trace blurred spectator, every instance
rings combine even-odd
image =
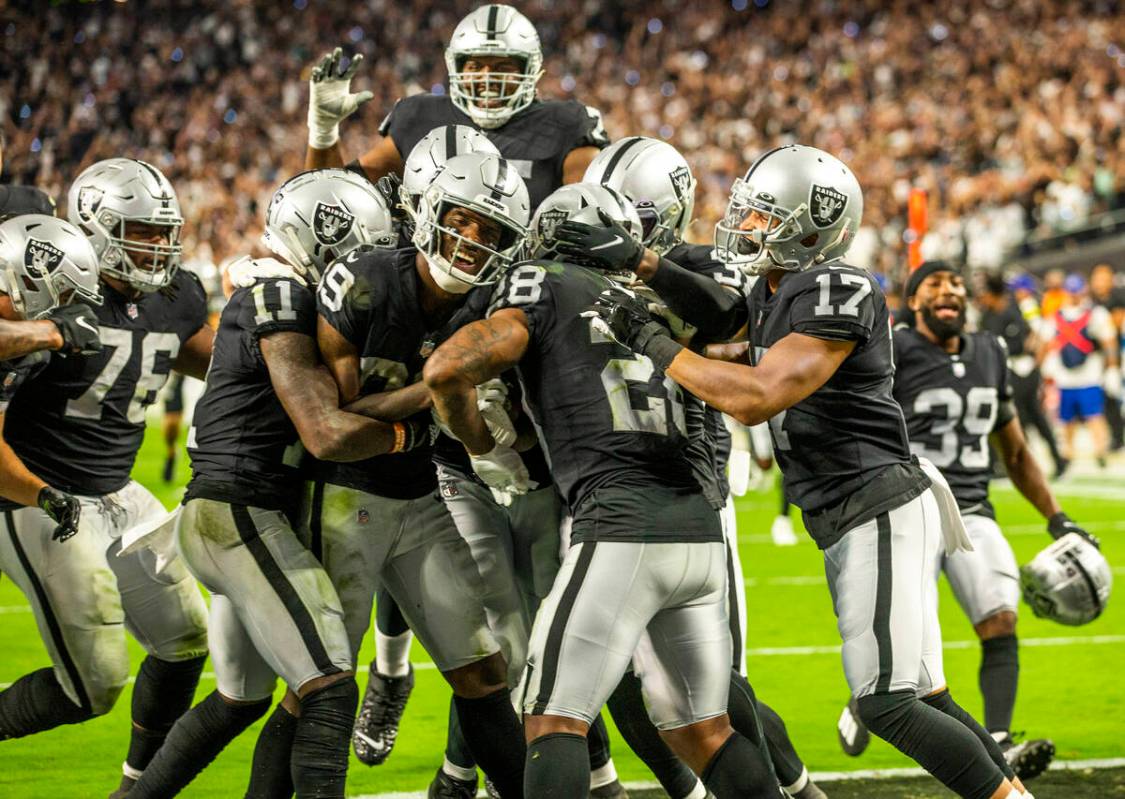
[[[1040,361],[1045,362],[1044,370],[1059,386],[1059,417],[1065,426],[1067,456],[1073,458],[1075,434],[1080,427],[1085,426],[1092,438],[1094,455],[1100,466],[1104,467],[1108,443],[1108,430],[1104,414],[1107,390],[1114,401],[1120,398],[1121,376],[1119,369],[1116,337],[1108,310],[1090,302],[1086,280],[1080,274],[1072,273],[1064,280],[1065,301],[1054,316],[1044,320],[1044,340],[1040,347]]]
[[[1058,311],[1066,303],[1067,293],[1063,286],[1066,276],[1065,270],[1056,268],[1048,270],[1044,275],[1043,282],[1043,295],[1041,301],[1041,314],[1044,319],[1048,320],[1054,317]]]
[[[1090,293],[1093,303],[1105,309],[1109,314],[1113,326],[1117,351],[1120,359],[1125,332],[1125,287],[1115,285],[1115,272],[1110,264],[1098,264],[1092,271],[1090,279]],[[1115,394],[1113,386],[1109,386],[1107,392],[1106,418],[1110,431],[1110,451],[1117,451],[1125,447],[1125,420],[1123,420],[1121,400],[1121,388],[1118,384]]]
[[[853,167],[865,189],[866,211],[857,257],[891,275],[904,258],[905,197],[913,185],[927,190],[935,242],[981,265],[994,265],[1003,249],[1030,229],[1073,226],[1091,213],[1120,204],[1125,161],[1125,87],[1121,81],[1125,19],[1110,0],[1044,3],[1039,0],[997,0],[968,4],[956,0],[781,3],[765,0],[685,4],[671,0],[576,1],[527,0],[519,6],[538,27],[546,55],[543,95],[575,98],[601,109],[612,137],[636,133],[665,137],[689,157],[700,183],[692,240],[708,240],[732,180],[757,154],[782,142],[800,141],[834,152]],[[210,245],[215,262],[246,251],[259,232],[261,211],[277,182],[302,168],[307,68],[319,54],[340,43],[368,59],[355,84],[377,98],[343,128],[346,152],[364,152],[394,97],[445,88],[444,47],[457,20],[480,0],[375,0],[347,5],[320,0],[154,0],[146,3],[9,3],[0,15],[0,119],[11,136],[6,176],[14,183],[36,183],[61,200],[69,180],[97,157],[127,155],[149,159],[169,175],[179,190],[194,243]]]

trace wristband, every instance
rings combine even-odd
[[[308,144],[312,149],[325,150],[332,148],[339,140],[339,123],[325,129],[318,125],[309,125],[309,137]]]
[[[396,422],[393,424],[394,436],[394,444],[389,454],[395,454],[403,452],[406,444],[407,435],[406,430],[406,425],[402,422]]]

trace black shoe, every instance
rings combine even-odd
[[[1029,739],[1014,743],[1010,737],[1004,742],[1000,743],[1006,760],[1021,781],[1030,780],[1044,772],[1048,767],[1054,758],[1055,748],[1053,742],[1047,739]]]
[[[354,730],[352,740],[356,756],[365,765],[372,766],[382,764],[393,750],[400,722],[409,696],[414,686],[415,678],[412,665],[406,677],[394,678],[387,677],[376,672],[372,663],[367,687]]]
[[[591,799],[628,799],[628,793],[620,781],[616,779],[612,782],[591,790],[590,795]]]
[[[1057,480],[1063,477],[1072,462],[1066,458],[1061,458],[1056,461],[1055,471],[1053,479]]]
[[[473,781],[465,781],[457,779],[447,774],[439,767],[436,774],[427,791],[427,799],[474,799],[477,792],[478,779],[474,777]]]
[[[856,757],[862,754],[870,743],[870,733],[859,717],[857,701],[852,697],[843,711],[837,723],[838,740],[843,751],[849,756]]]
[[[131,777],[124,775],[123,774],[121,783],[118,788],[109,795],[108,799],[126,799],[130,791],[137,781]]]
[[[166,483],[170,483],[173,481],[175,469],[176,456],[174,454],[166,457],[162,471],[162,480]]]

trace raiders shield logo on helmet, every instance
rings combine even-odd
[[[539,216],[537,228],[537,232],[542,241],[548,242],[553,241],[556,231],[561,224],[567,220],[567,212],[560,209],[550,209],[542,212]]]
[[[318,241],[325,245],[335,245],[344,239],[350,231],[355,219],[353,215],[337,205],[332,205],[321,202],[315,207],[313,230],[314,234]]]
[[[820,228],[831,227],[841,216],[847,203],[846,195],[832,188],[814,184],[811,189],[810,202],[810,215],[815,225]]]
[[[78,215],[84,221],[89,221],[93,218],[97,211],[104,194],[101,189],[91,186],[87,186],[80,189],[78,197]]]
[[[681,200],[685,199],[689,191],[691,180],[691,175],[688,167],[680,167],[675,170],[669,176],[677,195]]]
[[[63,252],[52,244],[31,237],[25,249],[24,261],[26,270],[29,276],[36,279],[44,279],[63,259]]]

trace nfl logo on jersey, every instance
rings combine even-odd
[[[370,517],[369,512],[366,508],[362,508],[357,511],[357,522],[360,524],[366,524],[370,521]]]

